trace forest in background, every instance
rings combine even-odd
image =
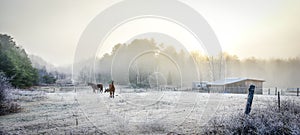
[[[213,81],[225,78],[240,77],[256,78],[265,80],[264,88],[275,87],[284,88],[299,87],[300,81],[300,57],[281,59],[276,58],[272,59],[261,59],[253,57],[244,59],[240,59],[238,56],[229,54],[224,52],[216,57],[210,57],[197,51],[189,52],[183,47],[175,47],[171,45],[166,45],[162,43],[158,44],[154,39],[134,39],[131,43],[125,44],[118,44],[113,47],[111,53],[107,53],[103,56],[99,58],[86,60],[79,63],[73,64],[79,67],[78,73],[74,77],[75,80],[83,83],[90,82],[96,82],[107,83],[113,79],[119,84],[126,85],[130,85],[134,87],[158,87],[154,85],[191,86],[192,81]],[[37,56],[28,55],[22,47],[17,45],[10,35],[0,34],[0,72],[3,72],[10,79],[10,83],[15,87],[22,88],[26,88],[34,85],[55,83],[56,79],[65,79],[67,75],[69,76],[71,69],[66,73],[55,68]]]
[[[55,83],[56,80],[59,74],[58,72],[48,72],[45,66],[47,65],[40,66],[37,66],[37,64],[33,64],[30,58],[26,52],[21,46],[17,45],[12,36],[11,36],[4,34],[0,34],[0,70],[1,74],[5,74],[3,75],[8,78],[9,83],[16,88],[28,88],[35,85],[51,84]]]
[[[283,59],[274,58],[272,59],[262,59],[253,57],[244,59],[240,59],[238,56],[229,54],[225,52],[221,53],[219,56],[211,57],[197,51],[189,52],[182,47],[179,49],[169,45],[157,44],[154,39],[134,39],[131,43],[125,44],[118,44],[113,47],[111,53],[106,53],[103,57],[95,59],[91,59],[75,64],[75,66],[82,65],[76,79],[82,82],[91,82],[95,81],[104,83],[109,82],[112,77],[118,84],[126,85],[130,85],[134,87],[148,87],[158,81],[158,85],[172,85],[179,86],[181,81],[183,86],[190,87],[193,81],[213,81],[225,78],[242,77],[265,79],[264,87],[268,88],[273,87],[288,88],[295,87],[299,87],[300,79],[299,75],[300,63],[299,57]]]
[[[3,72],[7,78],[8,77],[10,79],[10,83],[15,87],[21,88],[25,88],[29,87],[38,83],[38,70],[32,67],[30,59],[29,59],[27,54],[24,49],[19,46],[17,46],[12,37],[7,35],[2,35],[1,33],[0,38],[0,72]]]

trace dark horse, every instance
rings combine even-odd
[[[109,84],[109,88],[104,91],[107,92],[109,91],[110,93],[110,98],[114,98],[115,89],[114,85],[114,81],[113,80],[111,84]]]
[[[100,89],[100,93],[102,93],[103,89],[103,84],[100,84],[88,83],[88,86],[91,86],[93,90],[94,93],[96,93],[98,89]]]

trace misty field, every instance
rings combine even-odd
[[[238,113],[244,113],[245,106],[247,98],[247,94],[225,94],[171,91],[164,91],[137,89],[132,89],[117,87],[115,98],[109,98],[109,93],[93,93],[90,87],[83,87],[74,89],[73,88],[65,89],[51,89],[41,93],[40,98],[35,98],[31,92],[17,92],[17,97],[23,110],[19,113],[15,113],[3,116],[0,116],[0,133],[4,134],[8,133],[13,134],[101,134],[166,134],[171,132],[185,134],[203,133],[203,128],[210,119],[217,116],[220,117]],[[252,113],[256,113],[258,108],[264,108],[277,101],[277,96],[261,95],[255,95],[252,106]],[[299,97],[288,97],[282,96],[281,99],[292,99],[299,103]]]

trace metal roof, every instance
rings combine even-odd
[[[223,80],[219,80],[212,82],[207,83],[207,84],[212,85],[225,85],[234,83],[248,80],[260,81],[264,82],[265,81],[261,79],[247,78],[227,78]]]

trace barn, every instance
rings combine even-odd
[[[256,94],[262,94],[263,84],[264,80],[260,79],[246,78],[227,78],[225,79],[207,83],[208,90],[209,92],[220,93],[233,93],[244,94],[248,92],[248,89],[251,84],[255,85],[256,86],[255,91]]]

